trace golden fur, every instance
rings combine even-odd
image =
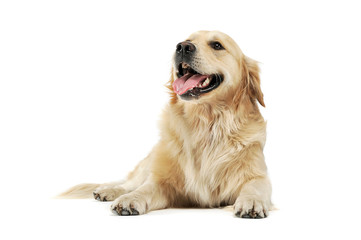
[[[193,43],[197,48],[198,69],[208,73],[220,73],[224,75],[224,80],[217,89],[203,95],[198,99],[190,101],[185,101],[179,98],[173,91],[172,84],[176,78],[176,66],[173,66],[170,80],[167,85],[171,95],[170,102],[164,110],[160,127],[161,139],[151,152],[128,176],[126,181],[97,185],[91,185],[87,191],[84,185],[76,186],[61,196],[89,195],[94,189],[95,199],[113,201],[112,210],[120,215],[143,214],[152,210],[173,207],[216,207],[228,205],[233,205],[235,214],[242,217],[261,218],[267,216],[271,206],[271,186],[267,174],[267,170],[263,154],[266,136],[266,124],[260,113],[257,102],[264,106],[263,94],[260,88],[259,68],[255,61],[245,56],[237,45],[229,36],[217,31],[200,31],[191,35],[187,40]],[[225,51],[216,51],[210,47],[208,43],[215,40],[219,42],[225,47]]]

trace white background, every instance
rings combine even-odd
[[[143,239],[147,238],[174,239],[251,239],[324,239],[331,237],[346,239],[360,239],[360,147],[360,103],[361,61],[360,8],[355,1],[208,1],[63,1],[14,1],[0,1],[0,167],[1,193],[0,202],[1,234],[4,239]],[[265,220],[248,220],[235,218],[229,209],[173,209],[157,211],[139,217],[118,217],[109,212],[109,203],[100,203],[93,200],[56,200],[51,198],[74,184],[86,182],[100,183],[121,179],[147,154],[158,139],[157,124],[161,111],[169,99],[164,85],[169,78],[171,59],[176,44],[196,30],[220,30],[234,38],[246,55],[259,61],[262,70],[261,77],[266,106],[262,112],[268,123],[268,136],[265,153],[274,190],[273,201],[278,209]]]

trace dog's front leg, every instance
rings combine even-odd
[[[268,216],[268,212],[272,206],[271,201],[271,185],[269,180],[267,176],[263,177],[255,178],[249,181],[244,184],[238,197],[234,205],[234,212],[237,217],[248,218],[264,218]]]
[[[121,196],[114,200],[113,204],[111,206],[112,211],[116,214],[123,216],[144,214],[150,211],[158,209],[163,209],[168,207],[168,203],[167,198],[163,195],[159,186],[153,179],[151,175],[146,182],[134,191],[127,194]]]

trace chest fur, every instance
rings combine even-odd
[[[236,193],[242,181],[240,172],[242,167],[242,161],[239,157],[241,154],[243,147],[242,143],[235,141],[230,133],[226,134],[228,132],[214,126],[207,130],[194,131],[187,136],[184,140],[182,153],[179,157],[179,162],[185,177],[185,191],[188,196],[193,199],[202,206],[218,206],[225,203],[230,204],[235,199]]]
[[[244,170],[244,152],[248,145],[254,142],[264,142],[265,134],[265,125],[263,121],[243,121],[232,112],[223,112],[209,119],[199,114],[197,118],[178,117],[180,113],[167,115],[166,122],[163,126],[162,138],[167,144],[172,153],[172,157],[177,163],[182,173],[183,189],[183,193],[192,201],[201,206],[219,206],[223,204],[232,204],[238,195],[241,187],[245,180],[242,173]]]

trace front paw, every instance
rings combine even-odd
[[[139,196],[136,198],[132,196],[132,193],[121,196],[115,200],[111,206],[111,209],[114,214],[122,216],[127,216],[144,214],[146,211],[146,201],[140,197]]]
[[[125,194],[125,189],[124,189],[120,187],[98,187],[93,193],[95,199],[101,201],[112,201],[118,197],[123,194]]]
[[[256,219],[265,218],[269,215],[269,211],[270,205],[269,201],[264,200],[257,198],[244,197],[240,196],[236,201],[234,205],[234,212],[235,216],[243,218],[249,218]]]

